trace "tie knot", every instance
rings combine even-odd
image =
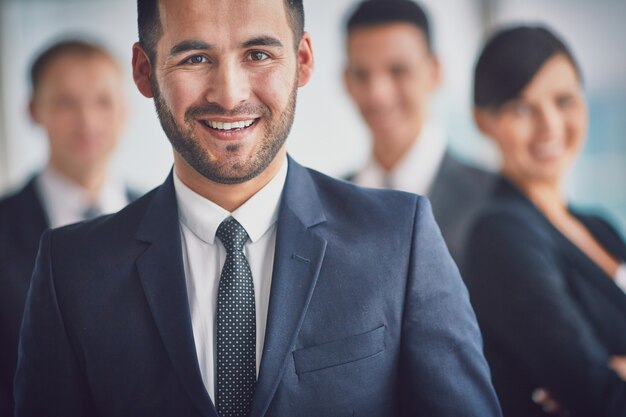
[[[248,239],[248,234],[240,223],[232,217],[230,217],[221,223],[217,230],[216,235],[223,244],[227,252],[231,253],[235,251],[241,252],[245,243]]]
[[[83,213],[83,217],[86,221],[87,220],[97,217],[104,213],[100,210],[97,206],[93,205],[86,208]]]

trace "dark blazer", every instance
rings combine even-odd
[[[485,339],[485,353],[491,366],[494,384],[499,395],[505,417],[546,416],[530,399],[534,388],[544,387],[575,416],[612,417],[626,416],[626,384],[607,365],[610,355],[626,355],[626,294],[592,261],[553,226],[525,196],[506,180],[502,178],[489,205],[479,216],[469,236],[463,274]],[[626,260],[626,244],[603,219],[573,212],[605,249],[622,261]]]
[[[482,351],[481,339],[464,285],[435,224],[427,200],[413,195],[385,190],[366,190],[306,169],[291,160],[280,206],[265,344],[252,409],[252,417],[415,416],[500,416],[499,408]],[[194,342],[183,268],[178,214],[172,176],[162,185],[117,214],[44,233],[25,312],[15,384],[17,416],[218,416],[201,379]]]
[[[468,231],[475,217],[489,196],[496,182],[497,176],[487,171],[463,163],[446,151],[438,172],[432,185],[428,195],[432,205],[432,209],[445,241],[454,259],[459,263],[462,258]]]
[[[450,151],[446,151],[427,196],[430,200],[435,218],[450,252],[457,263],[462,259],[464,244],[468,230],[475,216],[489,196],[496,181],[497,176],[487,171],[474,167],[462,162],[452,155]],[[346,176],[346,180],[353,181],[358,174],[354,173]]]
[[[13,380],[17,359],[17,351],[19,332],[26,297],[41,235],[50,225],[33,178],[20,190],[14,194],[0,200],[0,416],[13,416],[13,398],[12,394]],[[129,191],[128,196],[131,201],[137,198],[136,194]]]
[[[0,416],[13,416],[13,398],[12,394],[13,378],[17,361],[17,349],[20,327],[24,305],[37,252],[40,236],[48,226],[48,220],[35,187],[35,181],[31,180],[18,192],[0,201]]]

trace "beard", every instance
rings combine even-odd
[[[220,184],[240,184],[255,178],[268,167],[284,144],[288,136],[294,120],[297,92],[297,86],[295,80],[286,106],[276,117],[266,105],[243,104],[231,110],[227,110],[217,104],[209,103],[202,106],[194,106],[186,110],[183,127],[176,121],[168,105],[162,96],[156,80],[152,79],[152,88],[154,95],[154,102],[159,120],[164,131],[174,149],[190,166],[207,179]],[[201,141],[196,135],[197,119],[210,116],[222,116],[233,117],[252,114],[259,115],[258,124],[262,119],[266,122],[261,141],[253,155],[245,161],[236,157],[243,146],[236,143],[227,145],[225,149],[228,155],[233,155],[232,159],[219,160],[210,157],[206,149],[201,145]]]

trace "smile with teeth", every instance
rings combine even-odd
[[[243,129],[249,127],[255,123],[257,119],[249,119],[251,120],[246,120],[231,122],[212,121],[208,120],[203,120],[202,123],[206,126],[212,129],[224,131],[230,131],[239,129]]]

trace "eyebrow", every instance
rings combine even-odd
[[[170,56],[174,56],[186,52],[196,50],[210,50],[214,48],[213,45],[203,41],[197,40],[185,40],[173,46],[170,51]],[[279,39],[269,36],[260,36],[246,41],[240,44],[240,48],[248,48],[258,46],[266,46],[283,48],[283,44]]]
[[[269,36],[261,36],[249,40],[244,42],[239,46],[242,48],[248,48],[258,46],[283,47],[282,43],[279,39]]]
[[[170,56],[174,56],[178,54],[194,50],[208,50],[213,49],[213,46],[203,41],[197,40],[185,40],[173,46],[170,51]]]

